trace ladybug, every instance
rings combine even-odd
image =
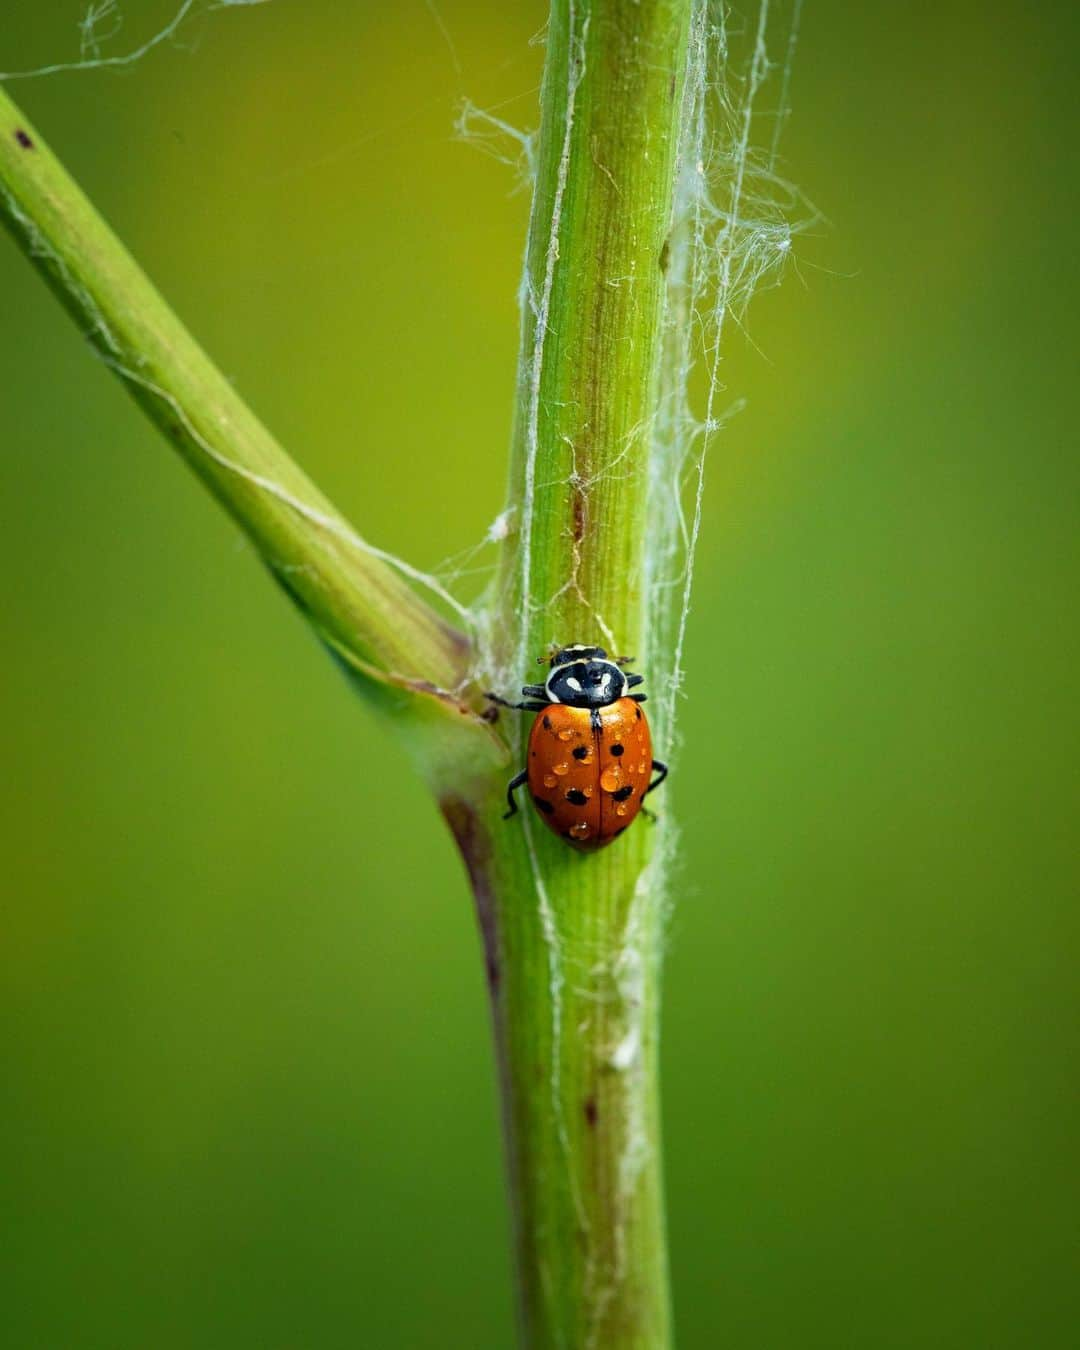
[[[642,808],[644,797],[661,783],[668,774],[667,765],[652,758],[651,734],[641,706],[647,696],[627,692],[643,682],[643,675],[627,673],[630,658],[610,659],[601,647],[573,645],[557,649],[550,659],[550,671],[544,684],[522,686],[525,701],[512,704],[492,693],[486,696],[501,706],[536,712],[528,740],[527,766],[508,783],[506,820],[518,812],[513,792],[527,783],[537,813],[549,828],[580,850],[593,851],[608,844],[632,823]]]

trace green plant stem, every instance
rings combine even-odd
[[[516,525],[500,578],[497,664],[531,680],[528,665],[554,642],[600,642],[648,664],[643,575],[651,423],[655,412],[668,234],[671,230],[691,5],[686,0],[554,0],[548,31],[537,176],[528,243],[517,417],[509,493]],[[670,1338],[657,1081],[660,934],[666,863],[663,827],[640,822],[610,847],[590,855],[575,853],[526,814],[504,825],[493,797],[478,820],[460,801],[448,811],[471,866],[488,942],[516,1226],[524,1344],[530,1347],[666,1347]]]
[[[356,658],[371,676],[421,677],[445,688],[459,684],[467,667],[467,644],[395,571],[370,550],[274,440],[179,321],[31,124],[0,86],[0,215],[109,367],[248,534],[273,573],[324,635]]]

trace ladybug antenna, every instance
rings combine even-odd
[[[554,642],[549,645],[544,655],[542,655],[536,658],[536,663],[540,665],[551,664],[556,656],[563,650],[561,644]]]

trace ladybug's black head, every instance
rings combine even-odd
[[[552,655],[549,664],[552,669],[576,661],[595,659],[603,661],[607,659],[607,654],[605,650],[599,647],[575,644],[562,648],[556,649]]]
[[[608,659],[605,650],[596,647],[574,646],[559,650],[551,659],[551,670],[545,685],[545,691],[550,702],[581,708],[594,708],[612,704],[624,695],[627,687],[627,678],[616,662]]]

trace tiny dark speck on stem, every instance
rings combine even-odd
[[[33,141],[29,134],[22,128],[15,129],[14,135],[17,142],[23,149],[32,149],[34,145]]]
[[[598,1110],[596,1102],[593,1097],[588,1097],[584,1103],[584,1112],[586,1121],[590,1128],[594,1128],[597,1122],[598,1114]]]
[[[670,236],[664,242],[660,251],[659,258],[659,266],[662,274],[666,274],[670,260]]]

